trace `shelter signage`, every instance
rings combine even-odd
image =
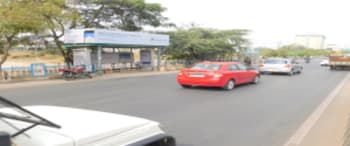
[[[129,46],[146,46],[144,47],[151,46],[149,47],[157,46],[161,47],[164,46],[168,46],[169,44],[169,36],[167,35],[155,34],[139,32],[129,32],[118,30],[113,30],[93,29],[73,29],[65,32],[65,36],[64,41],[65,44],[106,44],[112,45]]]
[[[132,62],[132,60],[133,54],[125,52],[126,53],[119,53],[119,62],[124,63]]]
[[[30,66],[32,77],[42,77],[46,76],[46,68],[45,64],[39,63],[34,63],[36,64],[31,64]]]
[[[141,50],[140,55],[140,60],[142,64],[151,64],[152,60],[152,56],[151,53],[153,53],[149,50]]]

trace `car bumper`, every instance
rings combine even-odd
[[[289,68],[281,69],[283,68],[279,69],[268,69],[260,68],[259,72],[260,70],[260,73],[263,72],[280,73],[288,73],[292,70]]]
[[[226,83],[222,78],[212,79],[193,78],[185,77],[177,77],[177,80],[179,84],[184,85],[198,86],[211,87],[223,87]]]

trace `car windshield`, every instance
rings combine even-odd
[[[197,64],[190,69],[201,70],[219,70],[221,67],[221,65],[217,64],[211,64],[199,63],[201,64]]]
[[[265,59],[264,64],[287,64],[288,62],[289,61],[283,60],[277,60],[273,59],[275,60],[269,59],[271,60],[266,60]]]

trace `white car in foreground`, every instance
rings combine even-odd
[[[0,132],[0,145],[3,146],[65,146],[175,146],[175,139],[170,136],[166,135],[164,131],[160,128],[160,124],[156,122],[144,119],[122,115],[88,110],[50,106],[28,106],[21,109],[23,107],[15,107],[18,112],[14,112],[13,107],[9,108],[0,109]],[[49,122],[46,118],[56,122],[55,123]]]

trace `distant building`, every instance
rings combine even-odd
[[[334,44],[327,44],[326,49],[333,50],[341,50],[341,49],[338,45]]]
[[[308,48],[317,49],[324,49],[325,47],[325,41],[326,37],[323,35],[296,35],[295,40],[295,44],[301,45]]]

